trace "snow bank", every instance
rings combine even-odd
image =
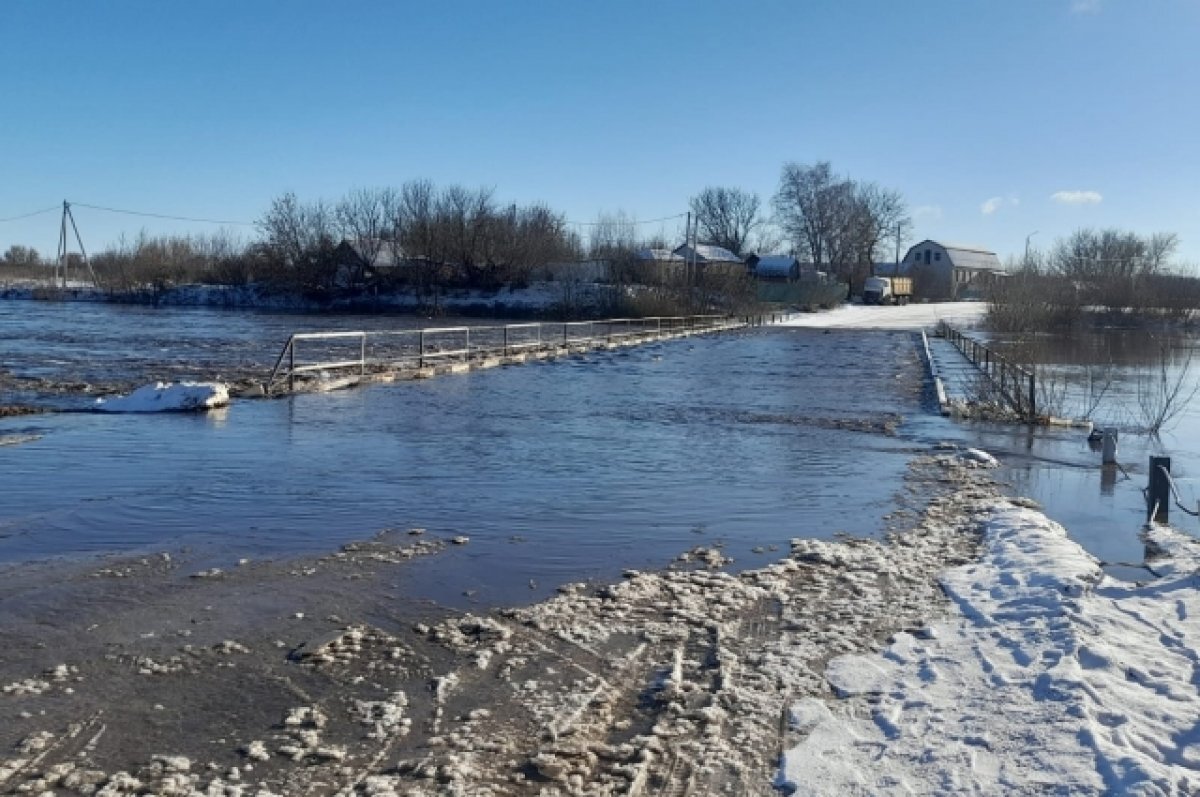
[[[976,302],[944,302],[899,306],[844,305],[830,311],[794,316],[780,325],[785,326],[825,329],[848,328],[899,330],[915,330],[932,327],[942,320],[955,324],[971,324],[984,317],[987,307],[986,303]]]
[[[960,611],[919,634],[899,633],[881,656],[842,656],[832,661],[826,675],[842,701],[807,698],[792,708],[792,728],[802,740],[785,754],[779,786],[814,795],[941,793],[1200,794],[1200,628],[1194,618],[1200,613],[1199,542],[1169,528],[1157,527],[1146,536],[1159,558],[1153,565],[1162,578],[1142,586],[1107,578],[1096,560],[1068,538],[1064,529],[1040,513],[1003,500],[984,504],[985,551],[980,561],[945,572],[941,583]]]
[[[194,382],[159,383],[144,386],[127,396],[96,400],[94,409],[103,412],[136,413],[194,411],[201,411],[223,406],[230,402],[227,386],[220,383]]]

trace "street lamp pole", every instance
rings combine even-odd
[[[1035,230],[1027,235],[1025,238],[1025,246],[1023,266],[1027,270],[1029,266],[1029,259],[1030,239],[1040,231]]]

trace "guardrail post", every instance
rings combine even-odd
[[[360,354],[360,376],[365,376],[366,348],[366,332],[363,332],[361,337]]]
[[[295,357],[296,341],[294,337],[290,340],[289,353],[289,391],[294,392],[295,378]]]
[[[425,330],[421,329],[419,332],[419,344],[418,365],[419,369],[424,367],[425,337]]]
[[[1149,482],[1147,494],[1147,505],[1148,519],[1156,522],[1167,523],[1169,515],[1170,491],[1170,479],[1171,457],[1150,456],[1149,461]]]
[[[465,335],[466,340],[465,343],[465,361],[469,361],[471,357],[470,340],[470,330],[469,326],[466,330]]]
[[[1032,370],[1029,374],[1029,415],[1031,420],[1036,419],[1036,379],[1035,374]]]
[[[509,355],[509,328],[506,324],[503,329],[503,352],[506,357]]]

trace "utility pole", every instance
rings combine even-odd
[[[63,211],[60,226],[60,238],[58,250],[58,265],[56,269],[61,268],[61,286],[64,290],[68,287],[69,243],[67,223],[69,221],[84,264],[87,268],[94,285],[96,281],[95,274],[88,259],[80,234],[68,201],[63,200]]]
[[[896,228],[896,242],[895,251],[894,272],[894,276],[899,276],[900,257],[901,237],[901,223],[897,221]]]
[[[59,283],[61,288],[67,288],[68,256],[67,219],[69,204],[65,199],[63,205],[63,210],[60,222],[60,238],[58,246],[58,254],[55,281]]]

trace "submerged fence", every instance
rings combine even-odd
[[[342,377],[421,370],[436,365],[519,357],[540,352],[552,353],[645,341],[765,323],[782,317],[781,313],[768,316],[737,317],[708,315],[608,319],[591,321],[547,323],[541,322],[483,326],[462,326],[385,331],[359,331],[296,333],[289,336],[263,388],[269,395],[278,383],[286,381],[289,390],[295,390],[297,379],[338,375]]]
[[[1037,385],[1036,374],[1032,369],[1016,364],[1003,355],[957,330],[942,320],[937,326],[936,334],[954,344],[959,351],[977,367],[995,393],[1022,418],[1031,421],[1037,419]]]

